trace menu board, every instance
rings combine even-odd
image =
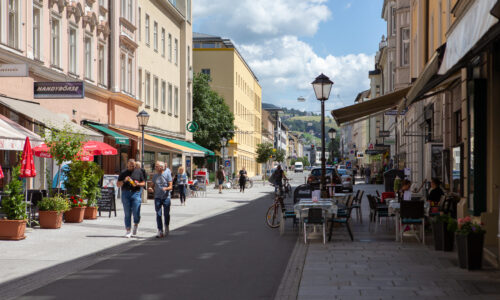
[[[116,213],[115,188],[111,187],[108,187],[104,188],[104,186],[101,190],[101,197],[97,199],[99,200],[97,202],[99,213],[100,216],[102,211],[107,212],[109,212],[109,217],[111,217],[111,213],[114,211],[116,218]]]
[[[106,175],[103,175],[103,180],[102,187],[107,188],[113,187],[114,189],[115,195],[115,199],[118,198],[119,194],[118,194],[120,189],[117,187],[117,183],[119,175],[108,174],[104,174]]]

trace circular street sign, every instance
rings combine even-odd
[[[198,130],[199,129],[199,125],[194,121],[190,121],[192,122],[188,122],[186,126],[187,131],[192,133]]]

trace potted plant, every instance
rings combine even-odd
[[[87,162],[85,170],[85,184],[83,189],[82,187],[82,194],[87,200],[84,218],[87,219],[97,219],[97,200],[101,195],[101,191],[100,182],[103,175],[103,172],[99,166],[99,165],[94,162]]]
[[[456,220],[448,214],[442,214],[434,217],[431,220],[432,229],[434,238],[434,242],[435,250],[453,251],[454,241],[454,234],[456,230],[457,224]]]
[[[85,208],[85,204],[82,198],[73,195],[69,198],[68,202],[70,207],[70,210],[66,211],[64,214],[64,219],[66,223],[80,223],[82,222],[84,218]]]
[[[458,251],[459,265],[462,268],[466,268],[470,270],[481,269],[482,265],[484,238],[485,231],[482,223],[479,224],[472,221],[471,217],[467,216],[458,220],[458,227],[456,231],[456,238]]]
[[[62,195],[58,194],[53,197],[48,197],[44,198],[38,203],[39,215],[40,227],[46,229],[57,229],[61,227],[63,214],[64,212],[69,210],[69,203]]]
[[[22,181],[19,180],[20,170],[20,165],[13,168],[12,180],[5,188],[6,197],[2,201],[2,210],[7,215],[5,219],[0,220],[0,239],[5,240],[21,240],[25,238],[26,220],[26,204],[24,201],[24,197]]]

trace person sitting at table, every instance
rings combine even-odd
[[[411,189],[411,181],[407,179],[404,179],[402,182],[402,186],[399,192],[399,196],[400,200],[407,201],[411,201],[412,194]]]
[[[437,213],[439,210],[439,203],[444,193],[440,186],[440,180],[437,178],[432,178],[431,181],[431,188],[428,196],[427,201],[429,201],[430,207],[430,212],[433,213]]]
[[[191,185],[189,185],[190,192],[191,190],[191,195],[193,195],[197,190],[198,192],[198,180],[196,177]]]

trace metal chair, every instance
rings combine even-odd
[[[378,223],[382,222],[381,221],[381,218],[386,218],[386,226],[388,218],[392,217],[388,212],[388,206],[377,201],[377,198],[372,195],[367,195],[370,205],[370,222],[375,222],[375,232],[377,231],[378,227]],[[369,226],[369,230],[370,228],[372,226]]]
[[[308,216],[304,219],[303,223],[304,237],[304,243],[307,244],[307,226],[310,225],[322,225],[323,243],[324,245],[326,241],[326,232],[325,219],[323,213],[323,209],[321,208],[310,208],[308,211]]]
[[[419,225],[421,226],[421,230],[422,242],[425,246],[425,218],[424,205],[425,205],[424,201],[402,201],[400,204],[400,228],[403,228],[403,225],[410,225],[414,226]],[[401,244],[403,241],[403,236],[404,230],[400,230],[400,238]],[[418,240],[420,239],[415,231],[414,237]]]
[[[353,198],[352,194],[347,201],[345,214],[343,214],[335,216],[330,220],[331,224],[329,234],[329,239],[327,240],[331,241],[331,240],[334,224],[345,224],[348,232],[352,242],[353,240],[353,236],[352,231],[350,227],[350,223],[351,214],[353,207],[354,196]]]
[[[358,190],[358,192],[354,200],[352,208],[356,210],[356,217],[362,224],[362,211],[361,207],[362,199],[364,195],[364,191]]]

